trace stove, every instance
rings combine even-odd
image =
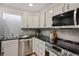
[[[50,52],[53,53],[53,57],[54,55],[57,56],[78,56],[78,55],[66,50],[57,46],[53,44],[51,44],[47,42],[46,43],[46,51],[48,51],[50,55]]]

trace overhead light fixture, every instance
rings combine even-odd
[[[32,7],[34,5],[32,3],[28,3],[30,4],[28,5]]]

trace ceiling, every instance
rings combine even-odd
[[[33,6],[32,7],[28,5],[30,3],[0,3],[0,7],[1,6],[9,7],[17,9],[24,11],[34,12],[38,12],[51,5],[53,3],[33,3]]]

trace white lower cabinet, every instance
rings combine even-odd
[[[28,19],[27,13],[23,13],[22,18],[22,26],[20,27],[25,28],[29,27],[28,26],[28,21],[27,23]]]
[[[39,41],[37,40],[39,39],[34,37],[33,40],[33,52],[35,52],[38,56],[39,50],[39,42],[38,44]]]
[[[39,56],[45,56],[45,42],[39,39]]]
[[[43,41],[39,39],[34,37],[33,40],[33,53],[34,51],[37,55],[38,56],[45,56],[45,42],[43,42]]]
[[[4,56],[18,56],[18,40],[8,40],[6,41],[2,41],[2,50],[4,54]]]

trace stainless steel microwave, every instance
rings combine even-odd
[[[63,26],[74,25],[76,25],[74,24],[79,25],[79,9],[75,9],[77,10],[72,10],[58,15],[52,17],[52,23],[53,21],[52,26]]]

